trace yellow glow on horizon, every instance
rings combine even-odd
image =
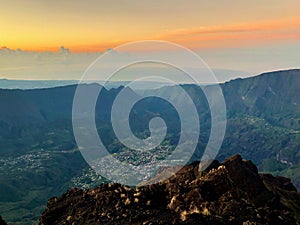
[[[0,14],[0,47],[5,46],[12,49],[18,49],[41,52],[46,51],[55,52],[62,46],[68,48],[73,52],[101,52],[127,42],[150,39],[171,41],[192,48],[217,48],[268,43],[274,41],[285,41],[289,42],[299,40],[300,26],[300,19],[299,14],[300,2],[292,0],[273,0],[271,5],[267,0],[254,1],[247,0],[241,1],[232,0],[213,2],[188,0],[184,2],[177,0],[153,1],[121,0],[118,4],[106,1],[88,0],[84,2],[78,0],[58,2],[27,0],[28,1],[15,0],[19,3],[9,2],[1,5]]]

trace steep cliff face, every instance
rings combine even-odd
[[[199,172],[200,163],[196,162],[184,167],[177,173],[167,180],[155,184],[132,188],[118,184],[105,184],[93,189],[83,191],[79,189],[73,188],[59,198],[55,197],[49,200],[47,208],[40,219],[39,225],[66,224],[112,224],[116,225],[133,224],[234,224],[284,224],[288,225],[295,224],[300,224],[300,195],[289,179],[265,174],[258,174],[257,168],[251,161],[243,160],[238,154],[221,163],[214,161],[209,168],[204,171]]]

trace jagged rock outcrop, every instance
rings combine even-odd
[[[132,188],[118,184],[103,184],[97,188],[84,191],[79,189],[73,188],[59,198],[55,197],[49,200],[47,208],[40,219],[39,225],[66,224],[105,224],[109,225],[140,224],[146,225],[163,224],[239,224],[243,225],[252,224],[260,225],[264,224],[285,225],[300,224],[300,195],[292,184],[289,179],[265,174],[259,174],[257,168],[251,161],[243,160],[238,154],[221,163],[216,161],[206,170],[199,173],[199,161],[184,167],[166,181],[155,184]]]
[[[0,215],[0,225],[7,225],[7,224]]]

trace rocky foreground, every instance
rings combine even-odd
[[[199,161],[184,167],[177,173],[167,180],[156,184],[132,188],[118,184],[104,184],[97,188],[84,191],[79,189],[73,188],[59,198],[55,197],[49,200],[47,208],[40,219],[39,225],[68,224],[80,225],[95,224],[113,225],[140,224],[146,225],[167,224],[210,224],[214,225],[225,224],[257,225],[262,224],[287,225],[300,224],[300,195],[289,179],[265,174],[258,174],[257,168],[251,161],[243,160],[238,154],[221,163],[214,161],[206,171],[199,172]]]
[[[0,217],[0,225],[7,225],[5,221],[3,220],[1,216]]]

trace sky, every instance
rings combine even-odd
[[[89,0],[85,1],[73,0],[25,0],[2,1],[0,9],[0,77],[11,79],[79,79],[87,67],[100,55],[107,50],[129,42],[144,40],[164,40],[179,44],[194,51],[213,69],[221,73],[232,72],[232,77],[253,75],[267,71],[299,67],[300,45],[300,0],[245,0],[241,1],[233,0],[206,1],[200,0],[117,0]]]

